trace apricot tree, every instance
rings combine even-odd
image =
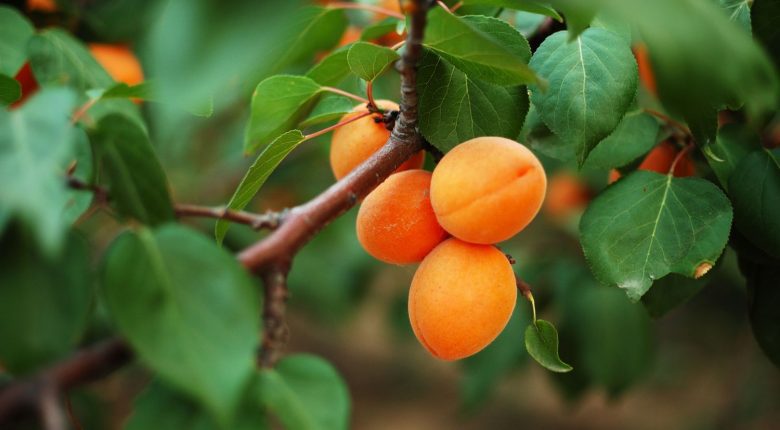
[[[463,366],[475,375],[465,403],[483,402],[495,380],[528,355],[551,372],[574,375],[562,384],[576,391],[593,384],[618,394],[646,372],[651,358],[650,321],[687,302],[724,266],[739,266],[746,290],[744,301],[756,341],[774,364],[780,364],[780,156],[779,1],[643,0],[504,0],[340,2],[244,2],[230,10],[218,1],[120,1],[110,6],[65,0],[0,7],[0,381],[0,426],[22,424],[38,417],[44,429],[66,429],[70,392],[136,361],[155,378],[138,397],[124,428],[265,428],[277,423],[296,429],[349,427],[350,393],[335,368],[321,357],[286,353],[288,286],[297,276],[317,277],[332,269],[306,272],[305,251],[317,248],[317,259],[347,258],[338,241],[315,243],[326,227],[359,205],[349,236],[380,262],[418,265],[404,297],[407,323],[430,359],[459,360],[478,354]],[[260,211],[256,198],[306,147],[325,147],[315,164],[329,166],[335,181],[308,201],[299,199],[279,210]],[[552,223],[535,236],[567,234],[577,246],[548,246],[532,234],[544,206]],[[194,191],[177,180],[177,164],[189,163],[200,180]],[[206,199],[208,187],[232,191],[212,207],[184,201]],[[240,155],[252,157],[253,163],[191,161],[198,149],[206,159]],[[231,128],[219,145],[199,145],[214,129]],[[552,261],[532,267],[533,254],[553,255]],[[308,181],[290,175],[285,183]]]

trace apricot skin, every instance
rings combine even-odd
[[[412,328],[419,341],[435,357],[449,361],[464,358],[477,353],[493,341],[505,327],[510,318],[516,302],[517,292],[515,277],[506,256],[493,246],[472,244],[452,238],[445,241],[435,248],[423,261],[414,275],[409,295],[408,311]]]
[[[127,46],[122,45],[102,44],[94,43],[89,45],[90,51],[95,58],[116,82],[124,83],[131,86],[139,84],[144,81],[144,75],[140,63],[135,55]]]
[[[430,203],[429,194],[431,174],[423,170],[410,170],[393,174],[366,197],[361,206],[356,220],[357,238],[366,251],[379,260],[393,264],[405,264],[419,262],[434,248],[448,236],[438,223]]]
[[[479,137],[458,145],[443,157],[433,173],[431,187],[431,202],[440,224],[452,235],[467,242],[482,244],[498,243],[514,236],[531,222],[542,206],[546,189],[546,177],[542,165],[530,150],[515,141],[499,137]]]
[[[336,129],[333,133],[330,152],[330,161],[332,170],[337,180],[342,178],[380,149],[386,143],[390,136],[390,132],[381,120],[382,114],[374,114],[357,120]],[[406,170],[420,168],[424,161],[424,152],[421,151],[405,162],[395,172]],[[367,111],[367,106],[359,105],[350,113],[343,116],[340,121],[346,121]],[[381,109],[390,110],[398,110],[399,106],[394,102],[378,99],[377,104]]]
[[[640,170],[652,171],[663,174],[668,174],[670,168],[680,150],[672,144],[668,142],[662,142],[650,151],[637,169]],[[678,177],[687,177],[695,175],[695,167],[689,156],[686,153],[678,162],[673,172],[673,176]],[[622,176],[617,170],[611,170],[609,176],[609,184],[613,183]]]

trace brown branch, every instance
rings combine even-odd
[[[267,229],[272,230],[276,229],[283,221],[288,211],[275,212],[269,211],[263,214],[258,214],[241,211],[235,211],[224,208],[215,208],[185,204],[175,204],[174,210],[177,217],[196,217],[222,219],[249,226],[255,230]]]
[[[287,275],[289,271],[289,264],[276,266],[271,270],[265,272],[262,276],[264,284],[264,309],[263,313],[264,333],[262,347],[258,360],[261,367],[270,368],[274,366],[287,342],[289,331],[285,320],[286,308],[286,302],[288,297],[287,280]]]
[[[59,397],[61,395],[54,384],[49,383],[45,383],[41,391],[39,399],[39,412],[41,419],[42,428],[46,430],[66,430],[66,424],[65,415]]]

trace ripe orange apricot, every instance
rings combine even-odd
[[[665,140],[650,151],[637,169],[642,170],[652,171],[663,174],[667,174],[680,150],[674,145]],[[678,162],[673,172],[673,176],[678,177],[687,177],[695,174],[695,166],[687,153]],[[621,177],[620,173],[616,170],[611,170],[608,183],[612,183]]]
[[[650,60],[646,46],[640,43],[634,46],[632,49],[638,65],[638,72],[640,80],[644,86],[652,95],[657,96],[657,91],[655,79]]]
[[[517,291],[515,277],[509,262],[505,255],[493,246],[472,244],[453,238],[445,241],[435,248],[423,261],[415,273],[409,294],[408,311],[412,328],[420,343],[435,357],[445,360],[457,360],[477,353],[493,341],[505,327],[515,306]]]
[[[330,161],[332,170],[336,179],[341,179],[382,147],[390,137],[390,132],[382,121],[382,114],[374,114],[357,120],[336,129],[333,134],[330,152]],[[395,172],[412,169],[418,169],[423,165],[425,152],[421,151],[400,166]],[[367,111],[367,106],[359,105],[351,112],[342,117],[341,122],[346,121]],[[399,106],[395,102],[384,100],[376,100],[378,107],[385,110],[398,110]]]
[[[140,63],[135,55],[128,46],[122,45],[100,44],[94,43],[89,45],[89,49],[95,58],[114,80],[132,86],[143,82],[144,76]]]
[[[437,221],[430,203],[429,192],[431,177],[430,172],[414,169],[393,174],[367,196],[360,207],[356,222],[357,236],[360,243],[369,254],[382,261],[394,264],[405,264],[419,262],[433,249],[446,238],[447,234]]]
[[[527,226],[535,217],[542,205],[546,189],[546,175],[540,162],[528,148],[512,140],[500,137],[479,137],[458,145],[444,156],[433,172],[431,187],[431,202],[439,222],[451,235],[468,242],[483,244],[493,244],[510,238]]]
[[[552,177],[549,183],[548,190],[544,205],[544,210],[547,215],[553,218],[566,218],[584,209],[587,205],[591,198],[589,189],[576,176],[566,172],[560,172]]]
[[[56,4],[55,0],[27,0],[27,9],[31,11],[54,12],[58,10],[57,4]]]

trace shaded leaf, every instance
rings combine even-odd
[[[693,279],[679,275],[674,274],[670,274],[654,282],[650,289],[642,298],[642,303],[645,307],[652,318],[658,318],[662,317],[672,310],[682,305],[688,301],[698,293],[706,286],[708,280],[704,279]]]
[[[365,81],[372,81],[378,76],[382,74],[389,66],[400,58],[397,52],[389,48],[365,42],[357,42],[351,46],[348,52],[348,63],[351,71]]]
[[[531,0],[464,0],[463,5],[484,5],[504,7],[548,16],[562,22],[563,18],[547,2]]]
[[[716,141],[705,147],[702,151],[714,173],[715,173],[723,187],[728,191],[728,186],[729,180],[742,159],[751,152],[760,148],[760,143],[759,136],[742,125],[732,124],[726,124],[718,130]]]
[[[148,101],[163,103],[167,103],[182,109],[194,115],[204,117],[210,117],[213,113],[213,101],[210,97],[206,100],[190,104],[185,104],[181,99],[168,100],[160,96],[157,86],[154,82],[147,81],[140,84],[130,86],[124,83],[118,83],[111,87],[101,90],[94,90],[88,91],[88,95],[94,99],[138,99]]]
[[[303,129],[323,123],[338,120],[344,115],[352,111],[355,105],[354,101],[348,98],[334,94],[328,94],[322,97],[310,114],[299,126]]]
[[[34,28],[27,18],[11,6],[0,5],[0,74],[4,74],[10,76],[14,76],[19,70],[27,59],[26,47],[29,39],[34,34]]]
[[[360,38],[363,41],[369,41],[374,40],[391,33],[396,33],[399,24],[403,24],[403,21],[393,17],[388,17],[376,23],[370,24],[363,28]]]
[[[775,258],[780,258],[780,165],[777,152],[764,149],[749,154],[740,161],[730,178],[728,187],[729,195],[734,206],[735,222],[740,231],[753,243]]]
[[[626,166],[651,150],[657,142],[660,126],[654,117],[640,110],[636,110],[627,113],[620,122],[614,132],[600,142],[589,154],[584,166],[588,168],[599,169],[611,169]]]
[[[278,45],[271,55],[276,59],[274,68],[271,72],[276,73],[291,64],[305,59],[319,52],[335,47],[347,27],[348,21],[343,9],[311,6],[302,8],[296,11],[292,23],[285,25],[285,30],[275,38],[286,42]]]
[[[776,67],[780,69],[780,26],[776,25],[780,17],[780,3],[776,0],[755,0],[751,9],[751,20],[754,36],[761,42],[763,46],[769,53],[774,62]]]
[[[4,74],[0,73],[0,106],[4,105],[8,105],[18,100],[21,96],[21,84],[13,78]]]
[[[780,305],[780,290],[776,281],[780,278],[780,261],[774,261],[767,265],[756,264],[740,258],[740,266],[746,278],[749,297],[748,312],[753,333],[761,348],[767,356],[776,366],[780,368],[780,321],[777,317],[777,310]]]
[[[341,83],[350,73],[350,68],[348,62],[348,57],[349,47],[344,48],[334,51],[316,64],[307,72],[306,76],[321,85],[326,86],[335,86]]]
[[[528,354],[541,365],[549,370],[554,372],[563,373],[571,371],[572,367],[561,360],[558,355],[558,336],[557,332],[552,324],[544,320],[539,319],[534,323],[527,326],[525,333],[525,343]]]

